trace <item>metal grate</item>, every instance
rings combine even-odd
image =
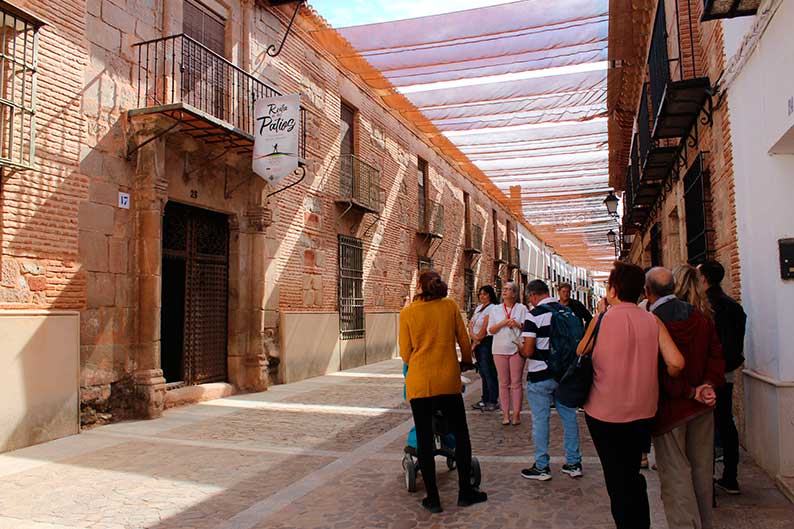
[[[442,204],[436,201],[430,200],[424,201],[425,205],[422,209],[424,209],[424,216],[419,216],[419,232],[436,235],[443,235],[444,229],[444,208]]]
[[[360,239],[339,235],[339,312],[340,338],[344,340],[363,338],[365,334],[363,285],[363,244]]]
[[[688,262],[693,265],[702,263],[708,259],[709,250],[708,241],[705,190],[705,184],[703,176],[701,155],[698,156],[684,177],[684,196],[686,221]]]
[[[468,317],[471,318],[476,307],[477,302],[474,291],[475,281],[474,271],[470,269],[464,269],[464,304]]]
[[[662,242],[661,227],[659,223],[655,223],[651,228],[650,233],[650,250],[651,266],[655,267],[658,266],[662,266]]]
[[[468,247],[479,252],[483,251],[482,250],[483,242],[483,231],[481,226],[477,224],[471,224],[469,227],[469,241]]]
[[[229,242],[228,219],[225,215],[170,202],[166,207],[163,234],[163,250],[164,268],[183,270],[177,276],[168,276],[169,282],[165,286],[164,297],[177,295],[176,303],[184,307],[180,315],[172,311],[178,307],[164,301],[162,319],[167,328],[163,329],[164,343],[182,348],[181,366],[173,370],[181,372],[182,380],[189,384],[225,381],[227,377],[228,246]],[[178,276],[185,283],[178,285],[172,282]],[[163,351],[168,354],[175,354],[179,351]],[[176,340],[168,340],[169,335]]]
[[[640,166],[644,167],[651,145],[651,129],[648,96],[648,85],[646,82],[642,88],[639,108],[637,117],[638,127],[638,140],[640,160]]]
[[[497,275],[494,278],[494,289],[496,293],[497,299],[498,301],[501,300],[502,286],[502,280],[501,276]]]
[[[419,273],[433,269],[433,260],[430,258],[422,256],[418,256],[418,269]]]
[[[23,11],[5,2],[0,2],[0,12],[2,19],[0,30],[0,167],[5,166],[18,169],[29,169],[33,167],[35,154],[37,80],[38,29],[44,24]]]

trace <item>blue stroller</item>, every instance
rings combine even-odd
[[[433,418],[433,424],[434,446],[433,455],[445,457],[448,470],[452,471],[456,468],[455,453],[455,436],[449,432],[448,424],[442,413],[438,411]],[[405,478],[406,489],[410,492],[416,492],[416,478],[420,471],[418,462],[417,449],[417,443],[415,427],[412,427],[408,434],[402,462]],[[479,463],[476,457],[472,457],[471,464],[471,487],[479,487],[481,480],[481,471]],[[403,369],[404,375],[407,374],[408,366],[404,364]],[[466,385],[464,382],[462,390],[465,394]]]

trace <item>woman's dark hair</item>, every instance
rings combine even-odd
[[[484,292],[488,295],[490,304],[497,304],[498,300],[495,290],[492,285],[485,285],[480,287],[478,291],[478,295]]]
[[[434,271],[425,271],[419,275],[419,282],[422,292],[413,299],[421,299],[425,301],[429,301],[446,297],[448,293],[448,288],[446,284],[438,273]]]
[[[642,268],[636,265],[616,261],[608,279],[608,287],[614,288],[618,299],[625,302],[637,303],[641,294],[643,293],[645,281],[645,275]]]

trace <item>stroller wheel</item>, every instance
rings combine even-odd
[[[481,471],[479,462],[476,457],[472,457],[471,464],[471,474],[470,478],[471,482],[471,486],[475,488],[481,484]]]
[[[416,492],[417,489],[416,484],[417,470],[416,465],[413,460],[407,459],[409,460],[403,459],[403,465],[405,473],[405,479],[406,489],[410,492]]]
[[[456,462],[454,458],[455,457],[447,457],[446,459],[446,463],[448,470],[453,471],[456,467]]]

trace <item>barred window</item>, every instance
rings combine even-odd
[[[464,304],[469,319],[473,314],[477,304],[477,300],[474,293],[475,281],[474,271],[468,268],[464,270]]]
[[[361,239],[339,235],[339,308],[340,338],[344,340],[363,338],[365,333],[363,287],[363,245]]]
[[[33,168],[35,152],[37,72],[38,32],[43,23],[32,15],[4,1],[0,1],[0,14],[2,21],[0,32],[0,166],[20,169]]]
[[[497,299],[499,301],[501,300],[502,286],[502,280],[501,276],[497,275],[496,275],[494,279],[494,289],[496,293]]]
[[[705,187],[700,154],[684,176],[684,195],[686,222],[688,262],[693,265],[699,264],[707,260],[709,251],[708,243],[706,210]]]
[[[433,261],[431,258],[420,256],[418,259],[418,269],[419,273],[433,269]]]

